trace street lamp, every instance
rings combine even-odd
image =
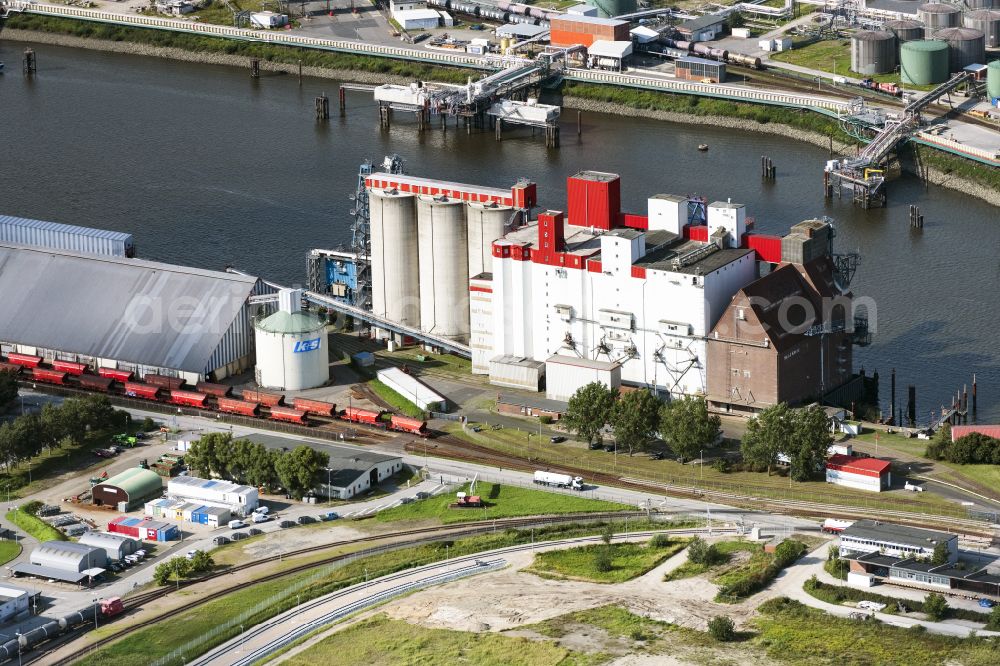
[[[94,629],[96,630],[98,627],[98,605],[99,601],[103,600],[103,597],[93,598],[94,608],[94,617],[95,625]]]
[[[332,502],[331,495],[331,476],[332,468],[326,468],[328,475],[327,489],[328,493],[328,506]]]
[[[242,652],[245,645],[245,632],[244,625],[240,623],[240,644],[238,652]]]

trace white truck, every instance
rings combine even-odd
[[[581,476],[574,477],[570,475],[541,471],[535,471],[533,480],[535,484],[564,488],[570,488],[579,491],[583,490],[583,480]]]
[[[914,492],[924,492],[925,488],[921,485],[914,483],[910,481],[906,481],[904,486],[904,490]]]

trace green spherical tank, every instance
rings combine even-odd
[[[930,85],[944,82],[949,76],[949,46],[947,42],[939,40],[908,41],[900,46],[900,59],[901,79],[904,84],[919,85]]]
[[[987,77],[987,88],[988,96],[991,100],[1000,98],[1000,60],[994,60],[988,64]]]
[[[637,0],[586,0],[586,3],[597,8],[599,17],[608,18],[630,13],[637,11]]]

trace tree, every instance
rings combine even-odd
[[[688,545],[688,560],[694,563],[709,566],[716,563],[719,558],[719,553],[714,545],[710,545],[701,538],[696,536]]]
[[[613,565],[612,558],[609,546],[604,545],[596,549],[594,556],[594,567],[596,571],[604,573],[609,572],[613,570]]]
[[[741,451],[745,462],[753,469],[760,471],[766,470],[770,475],[779,455],[790,442],[793,429],[789,406],[783,402],[765,409],[747,424],[747,428],[741,443]]]
[[[276,461],[275,470],[278,478],[287,491],[296,499],[300,499],[309,491],[315,487],[318,479],[319,471],[325,468],[329,460],[328,454],[317,451],[306,445],[300,445],[291,451],[283,454]]]
[[[18,388],[15,376],[7,372],[0,372],[0,411],[4,410],[7,406],[17,398],[18,394]]]
[[[925,457],[932,459],[939,460],[943,459],[951,443],[951,426],[946,421],[935,433],[925,450]]]
[[[694,458],[703,447],[713,445],[720,433],[721,419],[715,415],[709,415],[706,401],[703,397],[684,396],[663,405],[660,412],[659,432],[665,441],[678,456],[684,460]]]
[[[204,551],[198,550],[192,557],[190,561],[192,573],[201,573],[209,571],[215,566],[214,560],[210,554]]]
[[[990,613],[986,626],[986,630],[996,631],[1000,631],[1000,604],[993,606]]]
[[[214,474],[222,476],[225,470],[225,465],[223,461],[227,460],[231,451],[232,437],[230,433],[207,433],[192,444],[185,457],[185,462],[199,477],[210,478]]]
[[[599,382],[592,382],[578,389],[569,400],[567,409],[562,419],[562,423],[571,431],[587,441],[588,445],[600,440],[601,431],[611,418],[612,409],[616,400],[616,393],[610,388]]]
[[[729,616],[715,616],[708,623],[708,631],[717,641],[724,642],[732,641],[735,637],[735,623]]]
[[[797,481],[806,481],[816,476],[823,467],[832,439],[826,413],[821,407],[815,405],[808,408],[791,411],[792,431],[791,440],[785,449],[791,460],[791,478]]]
[[[639,389],[625,394],[614,403],[611,419],[617,446],[627,448],[630,457],[635,450],[647,449],[651,441],[655,436],[659,422],[660,401],[647,389]]]
[[[270,451],[260,443],[250,442],[246,452],[246,483],[258,487],[270,488],[276,485],[275,460]]]
[[[140,430],[143,432],[148,432],[152,431],[156,429],[156,423],[152,418],[147,416],[143,420],[140,425]]]
[[[942,595],[935,593],[931,593],[926,596],[923,605],[923,610],[929,619],[933,621],[940,621],[946,616],[948,609],[948,604],[946,599]]]
[[[192,571],[192,562],[182,557],[175,557],[159,564],[154,571],[154,581],[159,585],[165,585],[174,580],[182,579],[188,576]]]
[[[940,541],[935,546],[931,558],[931,563],[936,566],[943,565],[948,563],[950,553],[946,542]]]
[[[614,535],[614,533],[612,525],[608,524],[602,531],[600,536],[602,541],[605,545],[610,545]]]

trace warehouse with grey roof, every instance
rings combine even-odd
[[[0,243],[0,313],[0,352],[14,352],[132,371],[139,375],[150,373],[181,377],[191,383],[206,379],[217,380],[253,367],[253,307],[248,300],[258,289],[259,281],[253,277],[154,262],[53,249]]]

